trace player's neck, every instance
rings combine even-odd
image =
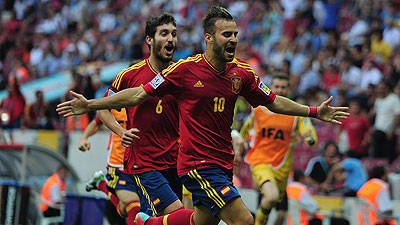
[[[212,49],[208,48],[206,48],[206,51],[205,56],[208,62],[219,72],[225,70],[226,66],[226,62],[219,59],[212,51]]]
[[[149,58],[148,59],[149,62],[151,66],[155,71],[156,72],[158,73],[162,71],[162,70],[167,68],[170,64],[170,62],[165,63],[160,61],[161,60],[157,60],[155,56],[151,54]]]

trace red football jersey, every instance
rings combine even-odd
[[[181,175],[186,173],[193,169],[205,167],[211,165],[216,164],[228,169],[233,169],[233,163],[234,153],[232,149],[231,131],[230,127],[232,126],[235,103],[238,95],[243,95],[253,107],[263,104],[264,105],[274,102],[275,94],[265,85],[261,81],[254,73],[250,65],[238,59],[235,59],[229,63],[224,71],[218,73],[202,53],[174,63],[159,74],[149,83],[144,86],[145,91],[149,94],[155,96],[162,96],[166,94],[173,94],[177,101],[180,113],[180,131],[182,144],[182,148],[179,152],[178,161],[178,173]]]
[[[178,110],[176,102],[172,95],[166,95],[161,98],[157,97],[153,97],[142,104],[138,106],[127,109],[128,121],[127,128],[137,128],[140,132],[136,133],[141,139],[134,140],[132,146],[125,151],[124,162],[128,173],[136,174],[152,170],[162,170],[170,168],[176,168],[177,155],[179,147],[178,144],[179,135],[178,128]],[[156,74],[147,59],[146,59],[124,70],[116,76],[110,88],[111,91],[117,92],[127,88],[142,86],[152,80]]]

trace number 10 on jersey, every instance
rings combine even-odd
[[[214,100],[214,112],[223,112],[224,110],[225,102],[225,98],[221,97],[222,98],[215,97]]]

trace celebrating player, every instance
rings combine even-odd
[[[178,173],[185,186],[192,194],[195,210],[194,214],[189,210],[181,210],[165,216],[153,218],[140,213],[136,216],[138,224],[191,224],[201,225],[218,224],[221,219],[229,224],[253,224],[254,220],[232,183],[232,173],[234,154],[232,149],[230,129],[233,119],[234,106],[238,95],[243,95],[252,106],[265,105],[273,112],[291,115],[315,117],[324,121],[340,124],[337,119],[345,119],[348,115],[345,107],[330,107],[331,97],[317,108],[301,105],[281,96],[276,96],[254,73],[250,65],[234,57],[237,44],[238,29],[233,18],[225,8],[214,6],[209,9],[203,21],[204,37],[206,44],[206,52],[177,62],[161,72],[153,80],[142,87],[127,89],[107,98],[87,100],[84,96],[72,92],[77,99],[59,104],[57,110],[59,114],[67,116],[82,114],[92,110],[108,108],[118,108],[139,105],[153,96],[174,95],[178,103],[180,123],[179,130],[181,135],[182,147],[179,152],[178,161]]]

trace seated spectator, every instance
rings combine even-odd
[[[384,214],[391,215],[393,211],[393,208],[391,203],[389,191],[388,176],[387,170],[381,166],[373,167],[369,173],[370,179],[363,185],[357,193],[357,197],[363,199],[367,202],[373,207],[374,207],[380,212]],[[369,220],[370,224],[394,224],[393,221],[378,221],[378,217],[376,212],[370,209],[366,209],[369,215]],[[360,225],[366,225],[363,220],[360,211],[358,214],[358,219]]]
[[[339,162],[339,158],[338,155],[339,151],[338,147],[336,143],[332,141],[328,141],[324,147],[323,155],[312,158],[309,162],[306,168],[305,172],[307,183],[315,188],[319,188],[319,187],[326,179],[328,175],[330,168],[335,164]]]
[[[39,91],[36,92],[36,102],[33,103],[27,106],[26,115],[26,124],[27,128],[41,129],[45,129],[49,127],[49,120],[46,116],[46,111],[50,110],[47,102],[45,102],[43,96],[43,92],[39,90]]]
[[[370,137],[369,131],[370,125],[367,116],[361,112],[361,107],[360,102],[356,100],[351,100],[349,107],[350,116],[342,122],[341,128],[342,132],[346,132],[348,139],[348,148],[355,150],[361,157],[368,156],[368,145]]]
[[[343,161],[334,165],[330,170],[327,178],[321,186],[324,191],[331,192],[334,194],[340,194],[346,196],[356,196],[357,192],[360,188],[367,180],[367,174],[361,162],[358,158],[358,154],[353,150],[349,150],[346,154]],[[333,190],[333,181],[334,177],[335,177],[335,181],[340,183],[344,181],[344,187],[337,190]],[[342,170],[342,172],[339,176],[335,176],[335,174]]]
[[[41,190],[41,194],[40,195],[43,202],[40,204],[40,208],[43,213],[43,217],[51,217],[60,216],[60,209],[56,208],[57,204],[61,204],[64,203],[64,199],[67,188],[66,180],[69,174],[69,170],[65,165],[61,165],[53,175],[47,179],[43,186]]]

